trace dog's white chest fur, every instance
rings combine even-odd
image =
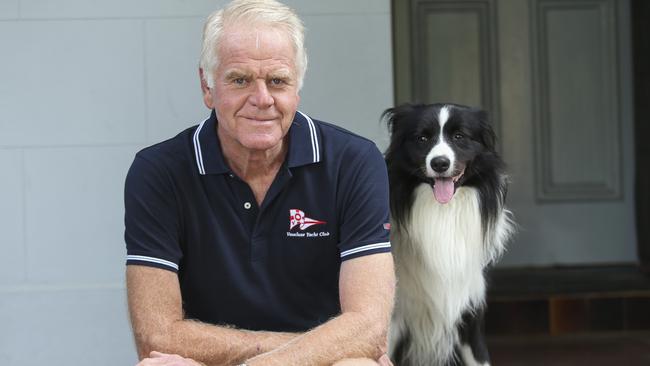
[[[426,359],[415,354],[434,355],[442,362],[453,353],[454,341],[457,337],[456,327],[464,312],[482,304],[485,297],[485,284],[483,270],[494,253],[485,253],[486,247],[482,228],[478,192],[473,188],[464,187],[458,188],[452,200],[444,205],[437,202],[429,185],[423,183],[414,191],[414,203],[404,227],[393,227],[392,240],[398,280],[395,312],[391,326],[391,337],[409,331],[411,346],[409,351],[415,359]]]

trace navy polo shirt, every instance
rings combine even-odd
[[[217,121],[214,111],[208,119],[168,140],[138,152],[127,175],[125,187],[125,238],[127,249],[127,264],[150,266],[177,272],[179,279],[186,317],[210,323],[255,330],[288,331],[304,331],[323,323],[340,312],[338,280],[341,262],[360,256],[390,251],[388,217],[388,180],[384,160],[374,143],[336,126],[313,119],[298,111],[289,130],[288,156],[259,207],[248,185],[234,174],[225,162],[217,135]]]

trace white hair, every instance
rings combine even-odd
[[[295,53],[295,65],[297,73],[298,91],[302,85],[307,66],[307,57],[304,45],[304,26],[293,9],[275,0],[233,0],[226,7],[211,14],[207,19],[203,29],[203,36],[200,63],[200,67],[203,71],[203,78],[209,88],[214,86],[214,78],[213,74],[219,63],[219,45],[226,26],[237,24],[258,25],[269,26],[284,31],[286,35],[292,42]]]

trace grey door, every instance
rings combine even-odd
[[[637,261],[634,213],[633,169],[634,165],[631,66],[628,0],[403,0],[394,0],[395,59],[396,71],[395,78],[397,101],[442,102],[446,101],[481,106],[489,111],[499,138],[501,152],[508,165],[512,182],[507,203],[515,214],[520,230],[500,266],[616,263]]]

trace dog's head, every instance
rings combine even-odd
[[[491,161],[490,156],[496,156],[495,147],[495,135],[488,122],[487,113],[482,110],[455,104],[410,105],[408,104],[385,110],[384,116],[388,118],[388,123],[391,134],[391,142],[386,154],[390,174],[405,175],[431,185],[437,201],[444,204],[449,202],[459,186],[471,183],[486,167],[480,167]]]

